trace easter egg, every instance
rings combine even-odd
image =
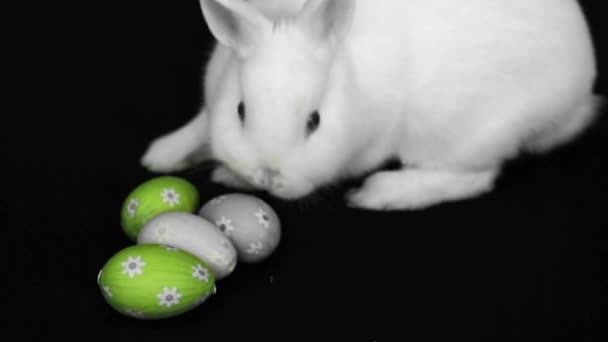
[[[189,182],[179,177],[158,177],[145,182],[136,187],[127,197],[123,205],[121,215],[121,224],[124,231],[128,237],[135,241],[143,225],[158,214],[166,212],[195,212],[199,205],[199,195],[197,189]]]
[[[144,225],[138,237],[138,243],[157,243],[170,245],[187,251],[196,256],[207,263],[215,275],[216,279],[220,279],[229,275],[235,268],[237,261],[237,253],[227,236],[221,233],[213,224],[202,218],[194,214],[178,212],[170,212],[161,214],[152,219]]]
[[[227,235],[234,245],[238,254],[238,260],[245,262],[256,262],[264,260],[275,250],[279,243],[281,234],[280,222],[276,213],[267,203],[256,197],[243,194],[227,194],[215,198],[206,203],[199,211],[200,216],[214,223],[223,233]]]
[[[127,316],[140,319],[158,319],[172,317],[193,309],[199,305],[215,292],[214,275],[205,263],[190,253],[165,245],[148,244],[131,246],[117,253],[107,261],[100,272],[98,278],[98,284],[105,299],[109,305],[119,312]]]

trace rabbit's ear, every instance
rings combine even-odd
[[[242,57],[246,57],[251,50],[256,44],[265,31],[272,29],[272,23],[260,12],[248,2],[240,0],[200,0],[202,12],[211,32],[220,43],[224,45],[232,48]]]
[[[340,42],[345,36],[352,25],[356,4],[356,0],[308,0],[298,15],[297,21],[302,25],[318,39],[325,42],[334,43]]]

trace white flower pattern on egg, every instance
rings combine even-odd
[[[165,245],[161,245],[162,248],[168,251],[176,252],[180,252],[181,251],[177,248],[171,246]]]
[[[237,263],[236,259],[234,260],[230,263],[230,264],[228,268],[228,272],[231,273],[233,272],[236,267]]]
[[[211,200],[211,204],[216,206],[222,203],[227,197],[226,195],[221,195],[223,196],[219,196]]]
[[[130,317],[139,318],[141,319],[145,317],[145,315],[143,312],[136,310],[130,309],[126,309],[128,310],[124,310],[123,313]]]
[[[215,222],[216,226],[223,232],[228,236],[231,236],[232,233],[235,229],[233,225],[232,224],[232,220],[229,219],[223,216],[220,219]]]
[[[250,243],[246,252],[250,254],[257,254],[255,255],[261,254],[262,250],[263,250],[263,246],[262,242],[256,242],[254,243]]]
[[[219,252],[215,250],[211,251],[210,252],[210,257],[213,262],[219,265],[226,265],[230,263],[231,261],[228,255]]]
[[[163,305],[169,308],[174,305],[180,304],[179,300],[182,296],[182,294],[178,292],[178,290],[175,286],[171,289],[167,288],[169,287],[164,287],[162,293],[157,294],[157,298],[161,301],[159,301],[159,306],[163,306]]]
[[[137,199],[133,198],[132,198],[129,203],[127,207],[128,215],[134,218],[136,215],[136,211],[140,204],[140,203]]]
[[[175,191],[175,189],[171,188],[169,189],[163,189],[161,193],[161,196],[163,200],[163,203],[167,203],[168,204],[172,207],[177,204],[180,204],[180,194]]]
[[[209,271],[205,268],[199,264],[196,266],[191,266],[194,271],[192,274],[193,277],[197,279],[202,281],[209,282]]]
[[[259,208],[254,214],[254,215],[257,219],[259,224],[263,226],[267,229],[271,228],[270,227],[270,219],[268,215],[263,209]]]
[[[222,246],[226,249],[231,251],[233,248],[232,242],[231,244],[230,241],[223,241],[222,244]]]
[[[127,261],[120,264],[124,267],[123,268],[122,273],[129,273],[128,274],[130,278],[134,278],[135,274],[142,275],[143,273],[142,269],[146,264],[143,260],[142,262],[141,256],[137,256],[136,258],[129,256]]]
[[[110,286],[103,286],[103,289],[107,296],[109,297],[113,297],[113,295],[109,287]]]
[[[161,224],[155,229],[154,234],[157,239],[160,243],[166,243],[176,235],[174,231],[169,225],[165,224]]]

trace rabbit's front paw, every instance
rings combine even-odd
[[[152,172],[165,173],[181,171],[186,169],[193,165],[193,161],[192,156],[196,149],[195,144],[178,135],[169,135],[154,140],[146,152],[141,159],[141,164],[147,169]]]
[[[355,208],[374,210],[392,210],[403,209],[412,206],[408,203],[404,203],[404,195],[402,191],[394,181],[391,176],[387,176],[382,173],[377,173],[367,178],[361,188],[350,191],[346,197],[348,206]]]

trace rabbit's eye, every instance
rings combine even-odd
[[[243,102],[240,102],[238,106],[238,115],[241,122],[244,122],[246,112],[245,110],[245,106]]]
[[[307,127],[306,125],[307,134],[309,135],[315,132],[318,128],[320,124],[320,115],[318,111],[316,111],[311,114],[310,115],[307,121]]]

